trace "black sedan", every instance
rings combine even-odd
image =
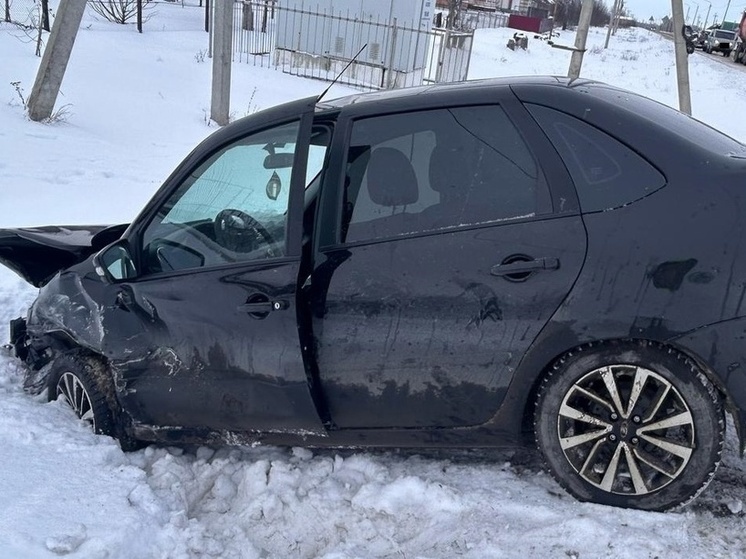
[[[63,398],[99,433],[115,436],[126,449],[148,442],[255,443],[325,447],[488,447],[536,442],[557,481],[580,500],[651,510],[667,510],[690,501],[709,483],[721,459],[727,412],[743,437],[746,417],[746,146],[676,111],[638,95],[595,82],[557,78],[515,78],[361,94],[333,101],[306,99],[254,114],[215,133],[189,154],[132,224],[109,227],[56,227],[0,230],[0,260],[42,289],[27,316],[11,323],[11,347],[28,366],[27,389]]]

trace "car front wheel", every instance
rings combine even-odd
[[[535,429],[537,443],[552,474],[565,489],[580,500],[628,508],[662,511],[687,503],[705,488],[714,475],[720,461],[724,437],[724,417],[719,393],[698,366],[686,356],[671,348],[645,341],[620,341],[586,346],[567,354],[556,363],[539,390],[535,412]]]
[[[114,425],[113,416],[105,396],[99,387],[101,376],[106,374],[105,367],[100,361],[92,357],[73,352],[56,357],[49,378],[49,387],[48,396],[50,401],[60,399],[70,406],[78,417],[91,426],[95,433],[114,436]]]

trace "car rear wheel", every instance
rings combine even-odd
[[[73,352],[57,357],[54,361],[49,379],[49,390],[48,395],[50,400],[61,399],[72,408],[78,418],[89,424],[95,433],[114,436],[113,417],[105,396],[99,387],[97,377],[105,373],[105,366],[98,360],[92,357]]]
[[[581,500],[622,507],[662,511],[687,503],[706,487],[720,463],[724,437],[724,418],[719,394],[700,368],[690,359],[673,349],[649,342],[622,341],[611,343],[590,345],[567,354],[557,362],[540,388],[535,413],[536,441],[552,474],[567,491]]]

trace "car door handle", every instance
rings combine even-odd
[[[538,259],[528,260],[522,259],[509,261],[496,265],[491,268],[490,273],[495,276],[508,276],[522,274],[530,274],[531,272],[557,270],[559,267],[559,259],[552,257],[547,257]]]
[[[238,310],[241,312],[246,312],[250,314],[263,313],[267,313],[274,311],[284,310],[288,308],[288,302],[280,300],[272,301],[267,300],[267,301],[252,302],[243,304],[238,306]]]

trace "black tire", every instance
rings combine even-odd
[[[535,432],[537,444],[552,475],[571,494],[580,500],[621,507],[655,511],[664,511],[688,503],[706,487],[714,475],[720,462],[725,430],[724,415],[719,393],[694,361],[673,349],[648,341],[619,341],[588,345],[565,355],[556,363],[540,387],[535,412]]]
[[[123,426],[122,419],[113,391],[113,381],[107,366],[102,360],[78,351],[72,351],[57,356],[52,364],[48,380],[48,400],[52,401],[63,397],[79,418],[88,423],[95,433],[117,438],[123,451],[132,451],[142,447],[142,443],[130,437]]]

